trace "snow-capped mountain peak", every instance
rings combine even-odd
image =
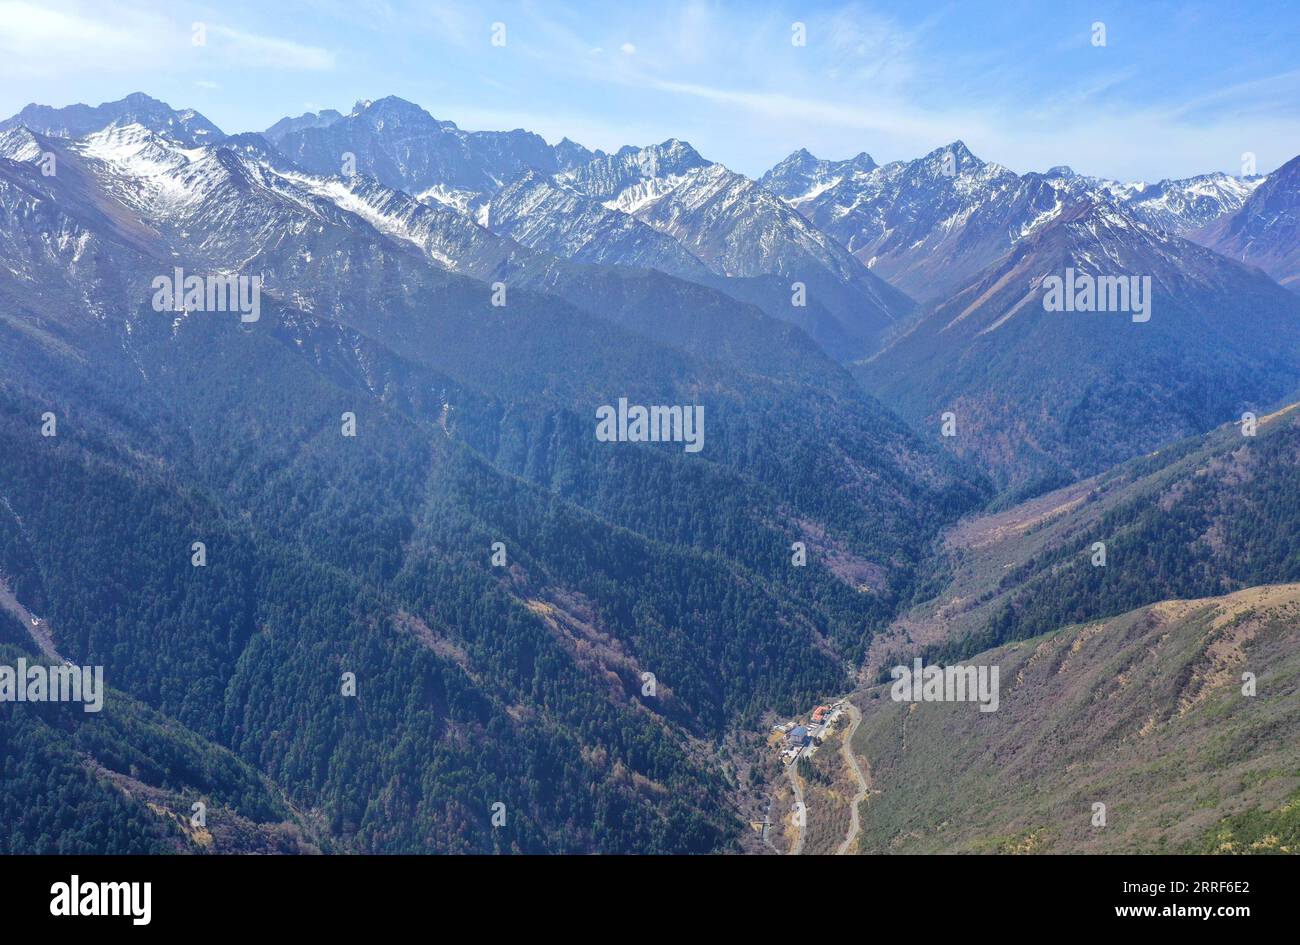
[[[1285,287],[1300,292],[1300,157],[1295,157],[1264,179],[1243,180],[1230,178],[1238,189],[1248,185],[1252,190],[1234,211],[1217,218],[1201,229],[1190,234],[1191,238],[1232,258],[1261,268]],[[1204,186],[1216,192],[1226,182],[1210,181]]]
[[[223,132],[194,109],[173,109],[167,104],[137,91],[116,102],[109,102],[93,107],[81,104],[58,108],[31,103],[16,115],[0,123],[0,131],[21,124],[41,134],[67,138],[78,138],[114,124],[138,124],[156,133],[164,135],[188,147],[214,142],[224,137]]]
[[[1137,221],[1173,233],[1185,233],[1241,206],[1258,181],[1217,174],[1150,185],[1141,182],[1125,184],[1081,175],[1063,164],[1042,173],[1017,174],[1001,164],[979,160],[960,139],[912,161],[896,161],[868,172],[834,173],[832,167],[798,151],[763,176],[762,184],[844,245],[876,272],[922,298],[939,298],[978,272],[1082,199],[1115,200]]]
[[[760,183],[764,188],[786,200],[793,206],[806,202],[850,176],[871,174],[878,166],[865,150],[854,157],[841,161],[819,160],[807,150],[801,148],[776,165],[761,178]]]
[[[709,164],[687,143],[671,137],[662,143],[643,147],[625,146],[612,155],[606,155],[557,175],[557,179],[577,192],[603,202],[607,207],[631,213],[673,189],[689,171]]]

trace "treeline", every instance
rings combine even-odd
[[[1107,512],[1095,525],[1070,535],[1070,542],[1049,549],[1003,577],[1002,587],[1016,590],[980,633],[931,649],[928,659],[948,661],[963,658],[1006,642],[1034,637],[1062,626],[1115,615],[1164,599],[1218,596],[1255,585],[1300,581],[1300,429],[1289,419],[1276,428],[1196,455],[1192,444],[1180,445],[1167,455],[1134,464],[1127,473],[1135,478],[1194,456],[1184,470],[1166,478],[1159,488],[1143,491]],[[1094,542],[1106,543],[1106,566],[1094,566],[1091,559]]]

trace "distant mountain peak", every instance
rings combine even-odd
[[[1234,212],[1213,221],[1192,236],[1197,241],[1233,259],[1259,267],[1285,287],[1300,292],[1300,156],[1296,156],[1263,179],[1227,179],[1254,189]]]
[[[805,148],[800,148],[776,164],[766,175],[786,176],[792,173],[799,173],[806,174],[827,162],[822,161]]]
[[[985,166],[984,162],[971,152],[962,139],[957,139],[949,144],[931,151],[922,160],[926,166],[942,168],[944,162],[951,160],[958,174],[968,170],[981,168]]]
[[[859,153],[849,160],[849,164],[858,169],[865,170],[870,170],[874,169],[878,166],[870,154],[864,150]]]
[[[606,197],[636,181],[660,179],[679,175],[710,163],[700,156],[691,145],[676,138],[669,138],[663,142],[640,147],[629,145],[619,149],[615,154],[593,162],[586,167],[577,169],[574,174],[589,181],[597,189],[589,192],[594,196]]]
[[[819,159],[805,148],[800,148],[765,173],[760,179],[760,186],[796,207],[850,177],[869,175],[878,169],[878,165],[865,150],[848,159],[837,161]]]
[[[437,119],[421,106],[394,95],[390,95],[377,99],[358,100],[348,118],[354,119],[359,118],[419,124],[428,123],[444,129],[457,129],[454,123]]]
[[[565,136],[552,149],[555,155],[557,164],[557,170],[564,171],[606,156],[605,152],[598,150],[593,151]]]
[[[133,92],[119,100],[94,106],[75,104],[59,108],[31,103],[16,115],[0,123],[0,131],[21,124],[39,133],[57,137],[76,138],[101,130],[116,123],[134,123],[174,139],[188,147],[209,143],[225,136],[220,129],[194,109],[174,109],[166,103],[140,92]]]
[[[392,94],[383,98],[359,100],[348,115],[332,121],[293,121],[277,123],[268,135],[288,158],[315,173],[337,175],[342,154],[350,153],[356,156],[356,169],[388,186],[463,210],[480,202],[530,167],[547,174],[585,163],[597,155],[569,141],[553,148],[541,136],[527,130],[466,132],[450,121],[439,120],[422,107]]]
[[[128,94],[121,99],[120,103],[134,106],[149,105],[154,105],[168,107],[165,103],[141,91],[137,91]],[[115,103],[102,103],[105,104],[117,104]]]
[[[308,111],[295,118],[287,116],[277,121],[264,132],[265,136],[270,140],[276,142],[281,138],[290,133],[308,128],[314,128],[327,127],[345,117],[335,109],[324,109],[317,113]]]
[[[248,156],[262,160],[273,166],[281,165],[285,163],[283,158],[264,134],[257,132],[244,132],[228,137],[217,143],[213,148],[234,150]]]
[[[708,163],[689,143],[676,138],[671,137],[660,143],[643,146],[628,145],[618,150],[617,156],[634,156],[642,160],[666,166],[698,166]]]

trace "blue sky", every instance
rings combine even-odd
[[[678,137],[734,169],[755,176],[799,146],[831,159],[868,151],[877,161],[910,158],[960,138],[979,156],[1024,172],[1065,163],[1082,172],[1129,179],[1187,175],[1216,169],[1240,174],[1242,153],[1252,152],[1262,173],[1300,153],[1300,3],[1259,0],[1244,3],[976,2],[951,3],[693,2],[389,2],[383,0],[229,3],[0,0],[0,114],[10,115],[29,102],[97,104],[139,89],[179,107],[194,106],[226,131],[261,130],[283,115],[331,107],[347,112],[356,99],[398,94],[467,129],[530,128],[553,142],[563,136],[605,149]],[[807,46],[791,44],[794,22],[806,23]],[[206,23],[206,46],[191,43],[194,22]],[[493,23],[505,23],[505,46],[491,45]],[[1105,24],[1106,46],[1091,43],[1096,21]]]

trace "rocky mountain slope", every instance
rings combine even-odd
[[[1284,286],[1300,292],[1300,155],[1269,176],[1234,213],[1216,218],[1190,237],[1229,257],[1262,269]]]
[[[1293,296],[1264,275],[1183,239],[1146,227],[1114,202],[1083,203],[1056,217],[945,301],[928,309],[885,351],[858,366],[858,376],[867,388],[922,428],[939,431],[943,413],[956,414],[956,435],[946,440],[960,455],[977,458],[1005,487],[1040,491],[1099,471],[1115,463],[1265,406],[1300,387],[1300,309]],[[1057,279],[1062,292],[1092,311],[1048,310],[1053,282]]]

